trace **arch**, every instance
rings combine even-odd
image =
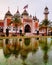
[[[26,33],[30,33],[31,32],[31,28],[30,25],[27,24],[24,29],[25,34]]]

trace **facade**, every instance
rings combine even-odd
[[[39,29],[39,21],[36,16],[33,16],[33,17],[30,15],[29,14],[25,8],[23,12],[21,15],[17,9],[17,11],[13,16],[8,9],[7,13],[5,15],[4,21],[3,19],[1,23],[0,21],[0,28],[4,29],[3,30],[3,33],[7,33],[6,32],[7,27],[9,29],[9,33],[15,33],[16,30],[14,24],[12,24],[14,23],[10,24],[13,17],[17,16],[20,17],[22,24],[23,25],[18,26],[17,29],[17,34],[21,32],[19,31],[22,30],[22,33],[31,33],[36,34],[36,33]],[[1,32],[1,31],[0,30],[0,32]]]
[[[13,16],[10,11],[9,9],[5,15],[4,20],[0,20],[0,33],[2,33],[2,31],[5,35],[7,27],[9,29],[9,33],[12,34],[14,34],[16,31],[15,25],[13,24],[14,23],[10,24],[12,19],[14,18],[12,17],[20,17],[22,25],[19,25],[17,28],[17,34],[21,33],[20,32],[20,29],[24,35],[26,33],[38,34],[42,34],[46,35],[46,28],[47,27],[43,26],[40,28],[39,22],[39,18],[38,20],[36,16],[31,17],[33,16],[31,14],[30,16],[26,9],[24,9],[24,10],[21,15],[18,9],[17,11]],[[45,7],[44,12],[45,17],[44,15],[45,18],[43,19],[48,19],[48,16],[49,12],[47,7]]]

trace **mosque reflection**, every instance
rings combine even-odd
[[[47,65],[49,57],[48,54],[50,47],[51,49],[52,43],[52,38],[48,39],[50,38],[43,38],[42,40],[42,37],[40,43],[39,41],[41,49],[43,52],[43,61],[45,65]],[[49,41],[49,42],[48,43],[48,41]]]
[[[14,58],[18,58],[19,54],[20,56],[20,57],[23,61],[23,65],[26,65],[25,61],[28,56],[28,55],[30,52],[34,53],[36,53],[34,52],[38,50],[38,46],[39,46],[38,40],[34,39],[35,38],[29,39],[31,38],[26,38],[24,39],[4,39],[3,42],[4,42],[3,47],[3,51],[5,58],[8,58],[12,55],[16,57]]]
[[[1,41],[3,41],[1,43],[3,44],[1,45],[3,49],[3,51],[4,57],[8,59],[9,58],[13,55],[16,59],[17,58],[20,56],[20,59],[22,59],[23,63],[21,64],[26,65],[28,64],[24,61],[28,58],[29,53],[32,53],[32,55],[37,53],[39,51],[39,47],[41,51],[42,49],[43,53],[43,58],[42,56],[44,64],[47,65],[49,57],[48,54],[50,47],[51,49],[52,42],[52,38],[49,45],[49,42],[48,44],[47,38],[43,38],[42,40],[42,38],[38,39],[34,38],[24,38],[26,39],[22,38],[21,39],[19,38],[15,39],[6,39],[0,40]]]

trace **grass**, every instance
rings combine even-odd
[[[35,35],[33,36],[13,36],[5,37],[7,36],[3,37],[0,37],[0,39],[10,39],[13,38],[11,39],[20,38],[38,38],[36,37],[41,38],[52,38],[52,36],[43,36]]]

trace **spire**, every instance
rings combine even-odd
[[[10,7],[8,5],[8,11],[10,11]]]
[[[31,17],[32,17],[31,13],[30,16]]]
[[[15,13],[19,13],[19,7],[17,5],[17,12]]]
[[[17,10],[15,14],[14,13],[14,17],[20,17],[20,15],[19,8],[17,6]]]
[[[12,15],[10,11],[10,8],[8,6],[8,11],[6,12],[5,17],[9,16],[13,16]]]
[[[33,20],[37,20],[36,13],[35,11],[35,16],[33,16]]]
[[[36,13],[35,11],[35,15],[36,17]]]

